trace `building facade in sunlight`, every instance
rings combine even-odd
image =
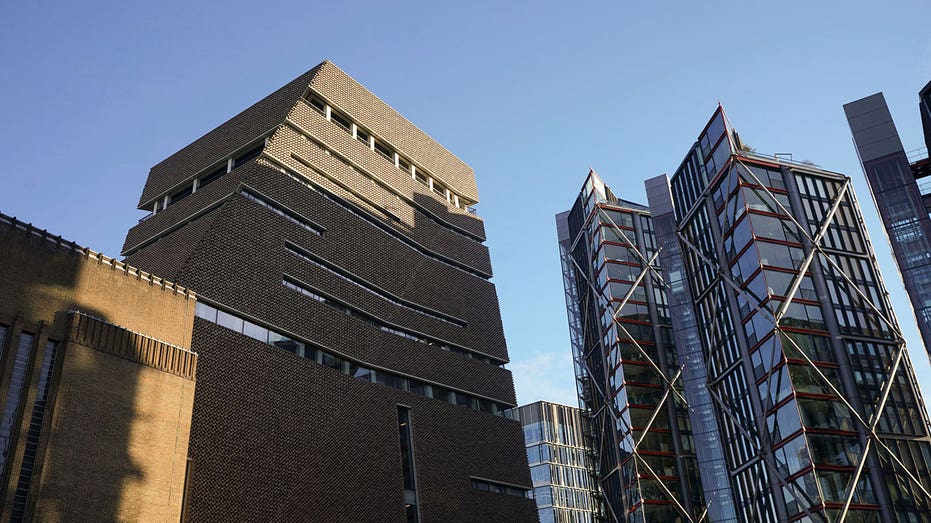
[[[508,358],[482,220],[471,207],[479,200],[472,169],[333,64],[325,61],[152,168],[138,205],[152,213],[127,233],[123,253],[129,262],[195,289],[199,297],[192,344],[200,358],[191,432],[189,520],[452,521],[535,521],[536,515],[520,425],[502,414],[516,404]]]
[[[560,230],[572,340],[576,354],[581,402],[594,425],[593,440],[602,456],[615,451],[624,489],[617,521],[650,519],[650,509],[663,506],[665,521],[698,521],[706,515],[679,509],[687,504],[660,497],[650,482],[678,485],[651,466],[624,474],[624,461],[651,465],[655,458],[644,452],[645,436],[627,440],[628,429],[652,431],[664,410],[655,406],[646,423],[634,421],[640,401],[632,401],[631,387],[642,387],[645,362],[662,380],[652,383],[654,406],[678,397],[689,421],[694,451],[699,480],[689,484],[703,499],[711,521],[923,521],[931,518],[931,444],[927,412],[848,177],[808,164],[760,155],[743,145],[719,107],[671,179],[660,177],[647,181],[650,210],[619,199],[590,175],[579,199]],[[661,334],[655,347],[637,338],[633,356],[613,356],[629,337],[627,307],[638,293],[649,314],[639,321],[647,332],[669,325],[671,335]],[[634,255],[626,261],[625,277],[611,276],[613,255],[603,259],[606,245],[626,246]],[[646,223],[616,218],[603,211],[653,212],[655,241],[643,241]],[[606,500],[612,500],[611,459],[596,465]],[[664,455],[682,461],[674,441]],[[660,304],[670,309],[665,315],[656,314]],[[651,287],[665,291],[665,297],[649,292]]]
[[[919,92],[919,108],[924,129],[925,148],[906,152],[903,146],[882,93],[878,93],[845,105],[844,109],[854,138],[854,143],[888,239],[906,290],[909,296],[925,347],[931,355],[931,216],[931,160],[928,156],[928,149],[931,145],[931,82]]]
[[[595,491],[589,461],[591,451],[587,448],[584,433],[588,430],[583,412],[578,408],[541,401],[511,409],[506,415],[521,422],[533,486],[534,497],[541,523],[589,523],[593,521],[595,510],[593,495]]]
[[[194,396],[197,357],[190,349],[196,296],[186,289],[4,215],[0,214],[0,406],[0,507],[5,521],[180,521],[188,467],[188,442]]]

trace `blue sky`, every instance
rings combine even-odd
[[[931,371],[857,160],[841,105],[883,90],[907,149],[922,146],[916,92],[931,79],[931,3],[925,2],[752,2],[371,2],[258,2],[60,3],[4,2],[0,8],[0,210],[111,255],[118,255],[125,232],[143,213],[134,209],[149,167],[324,59],[330,59],[475,168],[480,194],[479,214],[485,219],[519,402],[547,400],[576,403],[553,215],[569,207],[591,165],[622,198],[644,201],[642,179],[674,171],[719,101],[744,140],[762,153],[785,153],[852,176],[924,391],[931,392]]]

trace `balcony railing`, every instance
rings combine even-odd
[[[777,153],[770,155],[753,151],[739,150],[736,154],[752,158],[754,157],[772,162],[775,161],[782,163],[804,167],[820,169],[821,166],[810,161],[806,160],[797,161],[793,159],[791,153]]]

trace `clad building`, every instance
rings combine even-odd
[[[4,521],[180,521],[188,467],[188,442],[195,388],[197,356],[189,350],[196,299],[191,291],[0,213],[0,417],[0,510]]]
[[[140,197],[139,208],[152,212],[127,233],[123,253],[129,262],[198,290],[192,345],[200,357],[191,431],[189,520],[452,521],[536,521],[520,424],[502,415],[516,403],[508,359],[482,221],[471,207],[479,200],[472,169],[335,66],[325,61],[153,167]]]
[[[931,159],[927,157],[928,150],[905,151],[882,93],[878,93],[845,105],[844,109],[854,138],[854,143],[899,270],[912,305],[926,350],[931,351],[931,216]],[[919,92],[919,103],[926,144],[931,147],[931,82]]]
[[[541,523],[589,523],[593,521],[594,513],[593,485],[589,460],[590,454],[584,434],[587,429],[587,423],[582,411],[578,408],[542,401],[511,409],[506,415],[519,421],[522,425],[533,484],[534,497]]]
[[[698,521],[706,515],[672,510],[677,500],[704,499],[708,520],[757,522],[920,521],[931,520],[931,440],[926,409],[918,389],[903,338],[887,296],[849,178],[810,164],[763,156],[742,145],[719,106],[671,180],[658,177],[646,183],[650,209],[643,210],[616,197],[590,178],[576,207],[585,211],[559,235],[564,264],[588,278],[567,278],[571,336],[576,354],[581,400],[595,427],[593,441],[602,449],[616,449],[624,487],[619,521],[642,509],[647,521]],[[624,356],[615,364],[609,343],[625,341],[606,327],[613,317],[617,332],[626,332],[624,307],[636,293],[627,286],[612,290],[611,260],[601,260],[606,244],[629,245],[631,274],[620,281],[646,289],[643,323],[659,333],[656,352],[637,350],[649,367],[669,380],[652,385],[659,403],[683,396],[668,413],[688,410],[690,425],[679,424],[679,442],[695,442],[677,447],[672,424],[661,436],[670,440],[664,458],[697,465],[699,481],[687,481],[690,496],[669,499],[664,508],[649,480],[660,476],[648,467],[626,473],[623,460],[632,453],[636,463],[653,464],[639,444],[631,453],[625,443],[626,426],[639,427],[630,413],[639,408],[629,388],[644,383],[642,370]],[[643,241],[646,222],[634,220],[614,229],[628,238],[610,241],[605,233],[577,237],[575,231],[604,229],[595,222],[615,207],[653,213],[655,241]],[[601,477],[611,472],[611,460],[602,460],[596,469]],[[602,493],[610,504],[614,485],[601,480]],[[653,506],[663,507],[665,518],[649,518]],[[651,267],[649,279],[636,274],[636,266]],[[621,294],[621,309],[604,306]],[[604,355],[614,377],[598,367]],[[650,279],[666,296],[648,292]],[[616,425],[600,421],[612,411]],[[648,420],[653,424],[663,411],[657,408]],[[597,318],[609,310],[608,322]],[[573,257],[582,248],[593,252]],[[653,346],[637,340],[640,349]]]

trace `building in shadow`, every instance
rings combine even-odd
[[[196,298],[189,290],[4,215],[0,215],[0,452],[0,504],[6,521],[176,521],[181,518],[188,464],[188,443],[194,395],[197,358],[190,350]]]

